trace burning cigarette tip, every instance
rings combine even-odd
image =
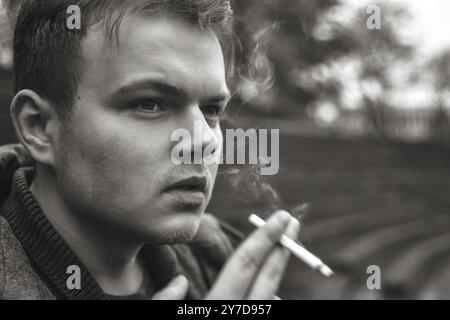
[[[322,264],[318,269],[321,274],[327,277],[330,277],[334,275],[334,273],[329,267],[324,264]]]

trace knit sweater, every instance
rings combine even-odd
[[[34,198],[29,188],[33,173],[33,167],[22,167],[32,163],[21,146],[0,147],[0,299],[109,299],[84,265],[53,227]],[[155,282],[157,291],[162,288],[177,275],[182,274],[188,279],[190,284],[187,299],[200,299],[204,297],[223,265],[242,238],[236,230],[208,214],[204,214],[196,237],[192,242],[184,244],[156,246],[145,245],[142,252],[147,261],[150,276]],[[71,290],[67,284],[69,276],[68,267],[75,265],[81,269],[81,288]]]

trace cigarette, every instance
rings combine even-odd
[[[280,243],[286,248],[295,256],[301,260],[313,269],[316,270],[326,277],[332,276],[335,273],[317,257],[311,253],[292,239],[285,235],[282,235],[280,239]],[[249,217],[249,222],[255,226],[259,228],[265,225],[267,221],[265,221],[255,214],[251,214]]]

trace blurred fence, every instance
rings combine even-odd
[[[449,296],[450,222],[450,174],[448,167],[450,160],[450,149],[423,145],[389,144],[376,141],[355,141],[294,136],[281,136],[281,173],[269,180],[282,197],[285,209],[306,202],[310,203],[310,211],[304,219],[301,240],[305,245],[335,269],[337,276],[329,280],[310,270],[299,261],[292,261],[282,289],[284,296],[290,298],[334,298],[432,298]],[[218,187],[210,210],[235,225],[248,232],[253,228],[245,221],[251,212],[268,213],[266,207],[259,202],[246,201],[245,190],[232,190],[224,177],[219,176]],[[368,290],[366,284],[369,275],[366,268],[374,264],[381,268],[382,290]]]

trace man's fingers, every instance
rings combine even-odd
[[[260,268],[268,255],[276,246],[281,236],[285,231],[289,223],[292,218],[290,214],[285,211],[278,211],[271,216],[266,225],[253,232],[241,245],[227,263],[221,273],[207,298],[214,299],[244,299]]]
[[[253,300],[271,300],[278,289],[288,263],[290,254],[288,250],[280,245],[269,255],[261,269],[248,295],[248,299]],[[300,228],[300,224],[297,219],[292,218],[286,231],[287,236],[293,239],[297,239]]]
[[[175,278],[164,288],[153,296],[151,300],[181,300],[185,299],[188,291],[189,285],[188,280],[182,275]]]

